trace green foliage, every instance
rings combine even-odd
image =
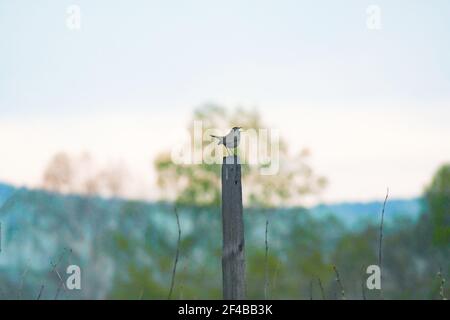
[[[260,175],[260,169],[269,165],[264,163],[249,165],[248,156],[250,152],[241,152],[244,191],[243,189],[244,204],[251,206],[272,207],[278,205],[285,205],[290,202],[298,203],[300,196],[319,192],[326,185],[326,180],[322,177],[316,175],[308,163],[309,152],[305,149],[294,156],[290,156],[285,142],[281,139],[279,144],[280,156],[280,171],[275,175]],[[218,206],[220,202],[220,187],[221,166],[217,164],[208,164],[203,162],[199,164],[177,164],[172,161],[170,152],[163,152],[156,159],[154,165],[158,175],[157,184],[168,198],[173,198],[178,204],[189,205],[205,205]],[[191,123],[195,121],[202,121],[203,132],[215,132],[219,135],[224,134],[232,127],[237,126],[244,128],[242,135],[244,138],[246,129],[269,129],[262,121],[259,114],[255,111],[240,109],[230,112],[221,107],[214,105],[207,105],[196,110]],[[191,144],[194,148],[193,152],[198,152],[201,145],[209,144],[213,140],[208,134],[204,134],[200,141],[194,141],[194,128],[192,124],[187,128],[191,134]],[[269,134],[269,145],[272,138]]]
[[[369,223],[363,229],[349,230],[332,215],[319,219],[302,209],[277,210],[259,209],[248,209],[245,216],[246,238],[247,295],[251,299],[263,299],[265,279],[265,245],[264,240],[265,220],[269,219],[269,248],[267,261],[269,297],[275,299],[309,299],[312,284],[313,299],[323,299],[317,279],[321,279],[326,299],[338,299],[340,294],[332,266],[337,265],[347,299],[362,299],[362,289],[367,278],[366,269],[369,265],[377,264],[378,244],[378,225]],[[427,222],[428,215],[423,214],[418,222],[399,217],[390,224],[385,225],[383,275],[383,290],[385,298],[412,299],[434,299],[439,297],[439,288],[435,273],[442,267],[445,275],[450,271],[448,263],[450,257],[447,249],[433,246],[431,224]],[[210,208],[195,208],[179,207],[182,232],[182,239],[173,295],[173,299],[221,299],[221,265],[220,216]],[[114,255],[118,265],[111,297],[137,297],[141,291],[143,299],[166,298],[170,282],[171,269],[176,249],[175,219],[169,229],[164,230],[157,223],[147,225],[144,242],[136,235],[122,234],[130,242]],[[366,299],[380,299],[380,291],[365,289]],[[130,212],[121,216],[140,220],[145,212],[134,215]],[[121,255],[126,258],[118,260]]]
[[[18,189],[0,209],[4,238],[2,255],[3,271],[0,276],[1,288],[7,298],[16,298],[24,270],[29,267],[29,271],[24,279],[23,298],[34,299],[41,284],[46,284],[42,299],[53,299],[59,283],[49,264],[49,259],[55,262],[66,248],[73,250],[71,255],[64,258],[58,271],[63,273],[68,263],[79,264],[83,272],[83,290],[61,295],[61,299],[91,298],[146,299],[167,299],[177,244],[177,226],[172,204],[163,203],[151,204],[139,201],[107,200],[93,197],[63,196],[53,193]],[[314,299],[322,299],[318,283],[320,278],[327,299],[340,298],[332,266],[337,265],[347,299],[362,299],[362,286],[367,278],[365,271],[368,265],[377,264],[378,242],[378,221],[365,223],[357,228],[342,222],[349,216],[315,215],[315,211],[297,207],[270,209],[252,207],[244,210],[245,229],[247,285],[248,298],[264,299],[265,269],[265,222],[269,218],[268,241],[269,247],[267,264],[270,299],[309,299],[311,283]],[[395,219],[389,219],[394,212],[387,202],[383,241],[383,294],[386,299],[439,299],[440,284],[436,274],[441,269],[444,278],[449,279],[450,269],[450,247],[444,243],[435,241],[435,219],[430,208],[443,209],[442,205],[431,206],[418,218],[405,218],[400,215]],[[178,208],[182,233],[179,259],[172,299],[221,299],[222,272],[221,265],[221,220],[219,207],[182,206]],[[434,179],[428,190],[446,190],[441,180]],[[379,291],[366,289],[365,295],[369,299],[379,299]],[[428,191],[426,201],[438,199],[437,204],[442,204],[442,198]],[[448,281],[443,290],[448,297]],[[28,264],[32,256],[33,265]],[[362,214],[365,209],[359,205]]]
[[[448,164],[443,166],[437,171],[432,180],[430,185],[427,188],[425,194],[433,226],[433,238],[435,243],[439,245],[448,246],[450,243],[450,164]]]
[[[121,278],[116,281],[110,297],[112,299],[134,300],[139,299],[159,299],[167,293],[167,289],[165,286],[154,279],[154,274],[151,269],[142,267],[140,268],[133,264],[129,264],[127,271],[128,276],[126,280]]]

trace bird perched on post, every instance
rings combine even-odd
[[[227,153],[230,154],[229,152],[229,148],[237,148],[240,142],[240,131],[241,127],[233,127],[230,132],[226,135],[225,136],[221,136],[211,135],[211,137],[218,139],[218,145],[223,144],[227,150]]]

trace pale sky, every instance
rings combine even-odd
[[[157,152],[172,149],[187,125],[194,108],[210,101],[231,108],[239,106],[258,109],[266,122],[288,140],[292,151],[305,147],[311,148],[313,169],[329,178],[330,184],[322,196],[323,201],[362,201],[382,198],[388,185],[394,198],[418,196],[437,167],[450,160],[450,1],[423,1],[228,1],[48,1],[0,0],[0,181],[33,187],[38,186],[46,163],[57,151],[78,152],[87,151],[103,163],[123,161],[132,173],[128,196],[151,199],[157,198],[152,161]],[[66,28],[67,7],[74,4],[81,8],[81,29],[77,31]],[[368,5],[378,5],[381,10],[381,30],[369,30],[366,25]]]

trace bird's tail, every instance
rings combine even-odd
[[[210,135],[210,136],[219,140],[218,143],[219,145],[223,143],[223,137],[218,136],[214,135]]]

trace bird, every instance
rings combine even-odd
[[[227,135],[223,136],[210,135],[210,136],[219,140],[217,145],[223,144],[227,150],[227,153],[230,154],[229,152],[229,148],[237,148],[240,142],[240,133],[241,127],[233,127],[229,133]]]

